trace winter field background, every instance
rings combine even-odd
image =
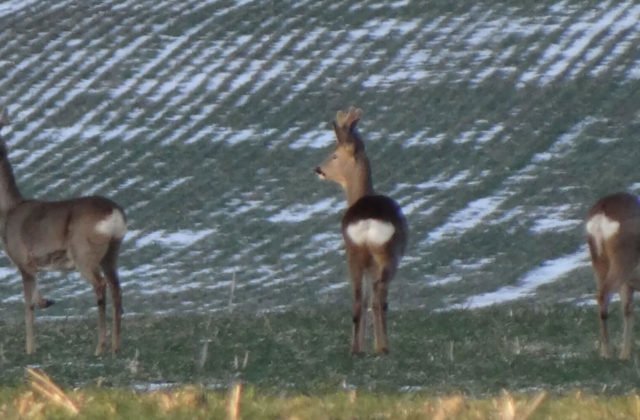
[[[312,169],[328,154],[334,141],[330,123],[337,110],[355,104],[365,111],[360,127],[371,160],[376,190],[400,201],[412,229],[409,249],[390,291],[390,307],[437,311],[457,307],[476,307],[522,299],[579,304],[593,302],[594,282],[588,264],[582,221],[589,206],[602,194],[619,190],[639,192],[640,5],[630,1],[585,2],[548,0],[539,2],[299,1],[295,2],[130,0],[99,2],[9,0],[0,3],[0,106],[7,105],[13,124],[2,130],[24,196],[52,199],[91,194],[109,195],[126,209],[130,227],[120,262],[126,314],[218,311],[222,310],[271,311],[331,302],[347,312],[350,296],[339,228],[345,198],[336,186],[317,180]],[[92,289],[75,274],[51,274],[40,276],[42,294],[61,302],[38,316],[86,316],[96,312]],[[22,288],[19,276],[3,253],[0,257],[0,313],[5,320],[22,318]]]

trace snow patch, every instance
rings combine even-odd
[[[267,218],[267,220],[273,223],[299,223],[313,218],[316,214],[327,213],[329,214],[336,213],[340,210],[337,199],[331,198],[327,198],[312,204],[295,204]]]
[[[494,291],[470,297],[463,303],[451,306],[451,309],[468,309],[479,308],[511,301],[526,297],[534,292],[539,287],[546,284],[553,283],[570,272],[578,268],[588,265],[588,253],[586,247],[582,246],[579,250],[572,254],[567,255],[551,260],[546,261],[540,266],[527,273],[514,285],[506,286]]]
[[[135,246],[139,248],[151,245],[157,245],[169,248],[184,248],[190,246],[216,232],[214,229],[208,229],[197,231],[186,229],[172,232],[169,232],[162,230],[147,233],[139,237],[135,241]]]

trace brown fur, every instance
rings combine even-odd
[[[633,291],[640,286],[640,274],[638,267],[640,260],[640,203],[635,195],[624,193],[616,193],[604,197],[594,204],[587,216],[587,240],[597,285],[597,301],[599,308],[600,352],[603,357],[610,357],[611,353],[607,323],[609,303],[612,295],[617,292],[620,294],[623,311],[623,343],[619,355],[621,359],[628,359],[631,353],[633,322]],[[600,216],[605,216],[610,221],[620,223],[616,233],[607,238],[594,225],[589,233],[589,222]]]
[[[113,304],[112,352],[120,350],[120,335],[122,310],[121,291],[117,271],[117,256],[126,228],[124,212],[117,204],[103,197],[82,197],[61,201],[45,201],[24,199],[17,188],[4,141],[0,138],[0,228],[6,253],[22,275],[25,305],[26,351],[29,355],[35,351],[34,326],[34,309],[36,305],[41,308],[49,307],[54,302],[40,296],[37,290],[36,276],[39,271],[50,270],[78,270],[94,287],[98,308],[98,343],[95,353],[101,355],[106,345],[106,286],[110,288]],[[8,122],[5,111],[0,121],[0,127]],[[106,220],[115,220],[105,226],[98,225]]]
[[[397,203],[388,197],[374,194],[371,178],[369,162],[365,152],[364,144],[356,130],[356,125],[362,114],[361,110],[352,108],[346,112],[338,111],[334,124],[337,146],[333,153],[315,170],[321,178],[336,182],[344,189],[347,197],[348,208],[342,219],[342,232],[345,244],[353,294],[353,326],[351,350],[352,354],[359,354],[363,351],[367,309],[367,287],[363,283],[364,277],[369,277],[372,283],[373,295],[372,305],[374,328],[375,352],[380,353],[388,353],[389,349],[387,334],[387,298],[389,285],[395,274],[406,246],[408,231],[406,221]],[[353,242],[347,233],[347,229],[350,225],[362,220],[375,220],[391,224],[394,229],[393,235],[384,244],[363,243],[359,245]]]

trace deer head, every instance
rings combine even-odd
[[[362,109],[351,107],[346,111],[338,111],[333,126],[336,138],[336,147],[333,151],[315,171],[320,178],[336,182],[350,195],[352,190],[356,187],[358,197],[347,198],[351,201],[366,193],[371,193],[369,163],[365,153],[364,144],[358,132],[356,127],[362,115]]]

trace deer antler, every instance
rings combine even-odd
[[[362,109],[351,106],[346,112],[341,110],[338,111],[336,115],[336,122],[338,126],[345,127],[350,127],[354,124],[361,118],[362,114]]]
[[[9,125],[11,122],[8,115],[8,111],[5,107],[0,115],[0,128],[4,126]]]

